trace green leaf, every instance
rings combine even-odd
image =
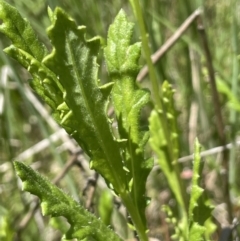
[[[17,173],[23,182],[23,190],[27,191],[33,194],[38,196],[40,198],[43,215],[50,215],[54,217],[60,216],[64,216],[70,224],[71,226],[65,235],[67,239],[77,238],[81,240],[85,238],[91,238],[95,240],[104,241],[108,240],[110,241],[114,240],[119,241],[121,240],[117,235],[92,214],[86,210],[77,202],[67,195],[65,193],[29,167],[20,162],[14,162],[14,166]]]
[[[148,133],[141,131],[139,120],[140,113],[143,107],[149,102],[150,96],[149,91],[139,88],[136,83],[136,79],[139,69],[138,61],[141,53],[141,43],[130,44],[133,31],[134,24],[127,21],[126,16],[123,10],[121,10],[110,27],[108,33],[107,45],[104,51],[109,75],[114,84],[111,94],[118,125],[120,140],[125,140],[124,145],[121,146],[126,148],[122,154],[126,170],[128,170],[128,176],[129,187],[134,204],[138,207],[142,220],[145,220],[145,214],[144,214],[146,205],[145,190],[146,179],[153,165],[153,159],[144,159],[144,147],[148,139]]]
[[[191,241],[202,241],[204,240],[203,235],[206,229],[206,228],[202,226],[195,222],[194,222],[190,230],[189,236],[188,240]]]
[[[204,190],[199,186],[199,183],[200,173],[202,169],[201,164],[201,157],[200,155],[201,147],[197,139],[195,141],[194,150],[193,171],[192,184],[190,196],[189,209],[189,240],[195,240],[199,241],[204,240],[203,238],[206,230],[205,223],[208,218],[211,217],[211,211],[213,210],[207,200],[207,198],[204,194]]]
[[[41,61],[47,53],[47,49],[46,48],[38,39],[30,24],[27,20],[23,19],[22,17],[16,9],[4,1],[0,0],[0,18],[3,22],[0,26],[0,32],[1,32],[7,36],[12,42],[15,47],[21,49],[30,54],[36,59],[39,61]]]
[[[189,220],[192,221],[193,221],[193,211],[196,206],[198,206],[198,200],[202,193],[203,193],[203,189],[199,187],[199,185],[198,183],[200,175],[199,174],[200,164],[201,158],[200,153],[201,147],[197,139],[195,141],[194,151],[193,170],[192,184],[191,191],[191,196],[189,206]]]
[[[98,171],[114,188],[118,194],[126,190],[125,171],[123,170],[120,152],[117,144],[113,137],[108,119],[105,112],[107,101],[107,93],[111,92],[105,90],[112,86],[102,87],[97,86],[99,85],[97,76],[98,66],[96,61],[100,43],[99,38],[94,38],[90,40],[85,40],[85,26],[78,27],[74,21],[60,8],[56,8],[54,12],[51,16],[52,24],[48,29],[48,34],[53,46],[53,52],[43,60],[43,63],[57,75],[61,84],[66,92],[65,101],[77,123],[74,127],[78,136],[81,138],[80,145],[84,145],[91,159],[91,167]]]
[[[127,112],[124,111],[124,106],[116,107],[117,118],[120,129],[120,137],[117,141],[112,132],[111,122],[106,115],[106,110],[111,90],[117,95],[118,88],[113,86],[113,82],[101,86],[98,77],[98,65],[96,61],[100,43],[99,38],[85,40],[85,26],[78,26],[61,8],[56,8],[54,12],[48,9],[51,25],[48,29],[48,35],[53,46],[50,54],[38,55],[41,45],[30,45],[39,41],[27,22],[12,7],[11,9],[17,16],[19,22],[25,23],[26,27],[21,30],[30,32],[26,35],[22,33],[14,32],[14,28],[8,28],[10,34],[2,24],[2,31],[13,40],[13,45],[4,51],[14,58],[30,72],[34,79],[29,83],[33,88],[52,109],[54,118],[79,144],[91,159],[91,166],[104,177],[109,186],[121,197],[130,214],[142,240],[147,240],[144,212],[146,206],[145,189],[146,179],[152,166],[152,159],[144,159],[144,147],[148,139],[148,133],[142,132],[138,119],[142,108],[149,100],[149,92],[140,89],[136,86],[135,81],[138,69],[137,61],[140,54],[140,47],[139,43],[124,49],[120,54],[130,56],[126,60],[126,65],[117,70],[127,85],[130,95],[125,90],[124,101],[133,95],[133,102],[126,102]],[[12,26],[10,14],[3,20]],[[36,40],[27,42],[28,36]],[[14,35],[20,35],[19,39]],[[2,6],[6,6],[1,2]]]
[[[63,101],[63,93],[64,91],[57,78],[57,77],[54,72],[53,72],[42,63],[40,62],[34,57],[25,51],[12,45],[11,46],[7,48],[6,47],[4,51],[10,56],[15,59],[24,67],[29,71],[33,77],[34,78],[31,83],[33,87],[36,92],[41,91],[43,92],[38,94],[43,98],[46,103],[50,105],[53,110],[57,109],[58,105],[60,105]],[[47,101],[50,99],[52,101]],[[50,90],[47,88],[51,88]]]
[[[81,138],[76,131],[77,127],[77,121],[73,117],[69,108],[66,104],[64,100],[64,95],[65,91],[59,81],[57,75],[53,72],[41,62],[37,60],[30,54],[12,45],[4,50],[7,54],[15,59],[24,67],[28,70],[31,74],[33,78],[30,82],[30,85],[35,91],[52,109],[52,115],[56,122],[64,128],[71,135],[75,138],[78,143],[83,143],[82,148],[88,153],[87,149],[84,144]]]
[[[29,22],[22,17],[15,8],[3,1],[0,1],[0,17],[3,21],[3,23],[0,27],[0,31],[12,40],[13,45],[12,45],[4,50],[7,54],[16,60],[31,73],[33,80],[30,81],[30,85],[41,98],[51,107],[53,111],[52,115],[57,122],[64,127],[69,134],[73,134],[75,138],[78,142],[81,142],[81,138],[76,134],[75,127],[76,121],[69,115],[70,111],[68,107],[63,110],[58,108],[64,104],[63,95],[64,97],[64,91],[58,79],[57,75],[44,65],[41,61],[47,55],[47,51],[44,45],[40,43],[36,35]],[[67,125],[71,122],[71,126]]]

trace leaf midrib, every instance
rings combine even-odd
[[[74,52],[71,45],[71,39],[70,41],[68,37],[66,34],[66,39],[67,45],[69,49],[71,59],[74,72],[78,81],[78,83],[80,86],[82,96],[89,115],[90,115],[93,125],[94,123],[96,137],[97,137],[104,153],[107,160],[108,165],[110,168],[112,173],[114,173],[114,177],[118,185],[118,186],[119,191],[123,189],[120,187],[122,186],[120,180],[119,181],[119,176],[115,173],[115,169],[114,168],[111,164],[111,158],[109,157],[109,153],[107,150],[108,148],[106,147],[104,139],[100,137],[102,137],[101,132],[101,127],[100,129],[95,119],[93,113],[90,107],[86,97],[85,90],[82,84],[81,79],[79,75],[77,65],[75,61],[74,54]]]

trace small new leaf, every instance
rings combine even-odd
[[[149,91],[139,88],[136,83],[136,79],[139,69],[138,61],[141,53],[141,43],[130,44],[134,25],[128,21],[123,10],[121,10],[110,27],[108,33],[107,45],[104,51],[109,75],[114,84],[111,94],[115,112],[117,119],[119,135],[121,140],[127,140],[122,146],[125,150],[122,154],[124,161],[125,169],[128,170],[128,175],[129,189],[134,203],[140,211],[140,215],[143,221],[145,218],[144,211],[146,206],[145,191],[145,186],[147,177],[152,167],[153,162],[152,159],[144,159],[144,147],[148,139],[148,133],[141,131],[141,128],[139,119],[142,108],[149,102],[150,96]]]
[[[54,217],[61,216],[65,217],[71,226],[65,235],[65,239],[71,239],[76,238],[80,240],[87,238],[92,239],[98,241],[120,241],[121,239],[111,230],[92,214],[85,209],[77,202],[67,195],[61,190],[51,183],[46,179],[29,167],[20,162],[14,162],[14,166],[17,173],[23,182],[23,190],[27,191],[39,197],[41,201],[41,204],[43,215],[50,215]]]
[[[197,139],[195,140],[194,151],[193,169],[192,186],[190,195],[189,210],[189,235],[188,240],[194,240],[199,241],[204,240],[204,234],[206,230],[206,227],[204,226],[205,222],[211,215],[212,207],[207,203],[207,199],[204,194],[204,190],[199,186],[199,182],[201,167],[201,160],[200,151],[201,147]]]

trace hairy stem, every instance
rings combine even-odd
[[[146,229],[145,225],[142,221],[141,217],[137,209],[135,204],[134,203],[130,194],[125,192],[125,193],[120,194],[120,196],[132,219],[134,226],[135,227],[141,241],[148,241],[148,238],[146,234]]]

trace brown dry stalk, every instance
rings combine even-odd
[[[207,67],[209,75],[209,80],[211,89],[213,106],[214,106],[214,110],[216,118],[216,122],[217,130],[220,142],[221,145],[225,146],[226,144],[226,137],[224,131],[224,125],[219,98],[219,95],[217,89],[215,76],[212,57],[205,29],[202,18],[200,15],[197,20],[198,24],[198,29],[202,43],[204,53],[205,53]],[[229,163],[228,162],[229,156],[229,152],[226,148],[223,152],[223,156],[222,169],[223,167],[221,182],[222,180],[223,188],[223,198],[227,206],[228,213],[229,217],[229,224],[231,224],[233,219],[232,214],[232,208],[230,196],[230,192],[228,180],[229,180],[228,175],[229,175],[228,170]]]
[[[201,9],[198,9],[194,11],[183,23],[174,33],[151,57],[153,63],[155,64],[178,40],[185,32],[191,25],[195,20],[197,17],[201,15]],[[148,68],[146,64],[141,70],[138,75],[137,77],[137,81],[141,82],[148,73]]]

